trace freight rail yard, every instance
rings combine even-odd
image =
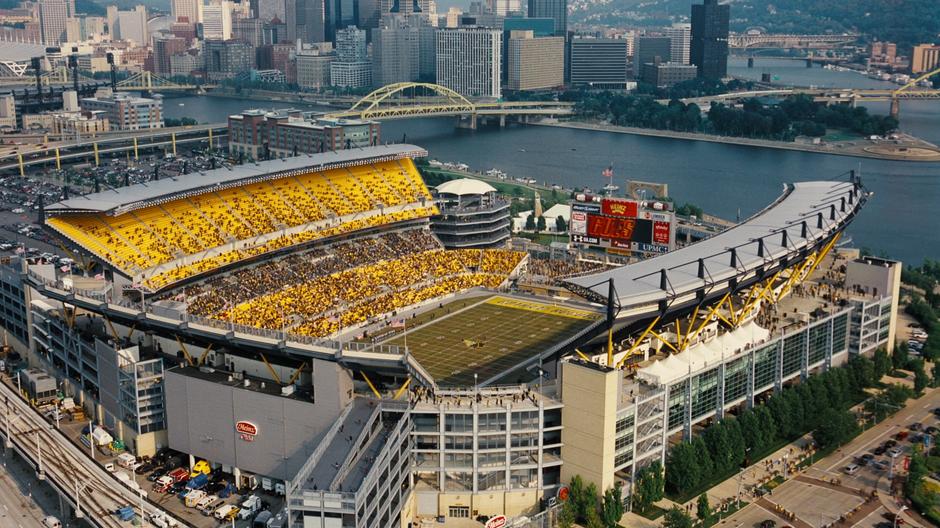
[[[870,196],[857,177],[793,184],[758,214],[703,241],[632,263],[597,260],[552,266],[510,246],[446,249],[431,228],[444,203],[423,181],[412,160],[427,153],[414,145],[390,145],[227,166],[65,199],[42,207],[37,220],[77,256],[71,268],[6,257],[0,273],[10,334],[22,347],[23,363],[50,372],[59,391],[85,408],[89,418],[141,458],[174,449],[179,462],[150,469],[148,477],[180,470],[200,485],[145,485],[146,498],[97,464],[9,390],[7,397],[22,419],[11,424],[15,446],[30,458],[30,435],[44,434],[43,459],[63,498],[102,526],[123,526],[113,512],[127,506],[143,508],[149,523],[204,525],[261,518],[267,527],[393,527],[506,515],[520,519],[548,510],[575,474],[603,489],[620,484],[629,498],[634,475],[705,424],[752,404],[760,397],[892,341],[900,263],[840,256],[835,270],[835,243]],[[673,236],[653,225],[669,214],[632,207],[633,223],[647,222],[651,237]],[[88,474],[93,467],[95,498],[75,492],[75,477]],[[578,269],[579,276],[536,277],[535,270]],[[816,302],[791,303],[795,292],[815,298]],[[601,199],[585,208],[610,209]]]

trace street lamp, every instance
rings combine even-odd
[[[898,521],[902,513],[903,512],[908,509],[907,506],[901,506],[901,507],[895,515],[894,520],[892,526],[892,528],[896,528],[898,525]]]

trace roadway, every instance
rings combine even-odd
[[[158,148],[167,146],[172,147],[174,133],[176,144],[206,141],[210,130],[213,132],[213,141],[227,135],[227,124],[211,124],[166,128],[132,132],[126,131],[76,140],[56,141],[38,145],[14,145],[0,146],[0,171],[19,168],[19,157],[23,155],[23,166],[29,166],[38,164],[55,163],[58,148],[60,162],[94,156],[94,145],[97,144],[99,156],[130,151]],[[132,142],[136,137],[137,146]],[[70,152],[79,148],[80,152]],[[114,146],[102,148],[106,145]]]
[[[134,525],[130,522],[123,522],[113,515],[114,511],[125,506],[133,506],[139,512],[142,508],[146,516],[156,511],[164,512],[148,502],[140,495],[119,481],[96,462],[89,459],[89,454],[73,443],[25,402],[11,385],[12,381],[4,375],[0,387],[0,394],[5,400],[6,411],[2,420],[3,438],[8,441],[12,438],[12,447],[37,470],[41,468],[47,482],[55,488],[74,509],[76,516],[82,516],[91,525],[100,528],[124,528]]]

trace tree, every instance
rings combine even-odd
[[[525,223],[525,230],[530,231],[534,231],[536,228],[534,213],[533,214],[529,214],[526,218]]]
[[[925,457],[918,446],[911,455],[908,470],[908,476],[904,486],[905,495],[909,496],[913,495],[919,491],[924,478],[928,475],[928,470]]]
[[[544,216],[540,216],[537,220],[536,227],[536,231],[538,232],[542,232],[546,230],[546,221]]]
[[[824,411],[821,415],[817,429],[813,433],[814,438],[821,449],[826,449],[833,446],[841,444],[854,437],[858,430],[858,424],[853,414],[846,410],[830,409]]]
[[[723,474],[734,468],[736,463],[731,443],[728,436],[729,432],[725,422],[721,422],[708,427],[702,434],[704,441],[710,452],[710,456],[713,463],[715,472]]]
[[[914,376],[914,383],[913,385],[914,391],[917,395],[921,395],[930,382],[930,379],[926,373],[923,360],[918,360],[910,362],[913,364]]]
[[[666,512],[662,525],[663,528],[692,528],[693,524],[691,517],[684,511],[675,506],[673,508]]]
[[[883,347],[879,347],[875,352],[873,356],[874,370],[874,375],[876,380],[879,380],[890,372],[892,364],[886,349]]]
[[[559,215],[556,219],[555,223],[556,231],[562,233],[567,231],[567,224],[563,216]]]
[[[932,373],[932,378],[933,386],[940,386],[940,361],[933,362]]]
[[[666,474],[666,485],[669,490],[678,494],[682,494],[687,490],[692,489],[700,483],[701,473],[699,464],[695,448],[691,443],[683,442],[673,447],[670,452],[668,464],[669,470]]]
[[[618,484],[607,490],[604,495],[602,507],[602,512],[601,519],[605,527],[610,528],[616,528],[620,520],[624,513],[621,484]]]
[[[791,404],[791,400],[787,397],[789,390],[772,396],[768,402],[767,406],[772,415],[774,420],[777,425],[779,435],[784,438],[789,439],[793,438],[801,432],[794,427],[794,410]]]
[[[712,516],[712,512],[709,503],[707,493],[702,493],[698,498],[697,502],[696,515],[698,519],[703,526],[708,526]]]
[[[902,341],[895,346],[894,352],[892,355],[892,364],[895,369],[903,369],[907,368],[909,360],[909,351],[907,343]]]
[[[637,511],[644,512],[654,503],[662,499],[664,491],[663,475],[662,466],[658,460],[641,469],[637,472],[636,481],[633,491],[633,503],[634,507]]]
[[[698,462],[699,472],[699,484],[705,482],[714,475],[715,466],[708,448],[701,435],[697,435],[692,441],[695,455]]]
[[[572,528],[576,521],[575,509],[571,500],[570,499],[564,503],[558,515],[558,523],[561,528]]]

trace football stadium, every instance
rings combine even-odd
[[[725,415],[753,405],[765,395],[892,342],[901,263],[852,255],[837,248],[839,237],[871,196],[857,177],[786,185],[778,199],[738,224],[704,240],[642,260],[555,262],[506,245],[447,249],[430,227],[440,208],[413,161],[428,154],[422,147],[400,144],[346,150],[237,165],[78,196],[42,208],[38,221],[77,256],[72,269],[14,259],[0,266],[3,289],[23,294],[0,300],[17,338],[28,344],[30,365],[49,371],[72,398],[139,456],[168,446],[208,465],[243,490],[262,490],[280,503],[286,527],[397,527],[507,515],[519,519],[546,514],[575,474],[603,489],[621,484],[628,502],[635,472],[655,461],[664,461],[669,447]]]

